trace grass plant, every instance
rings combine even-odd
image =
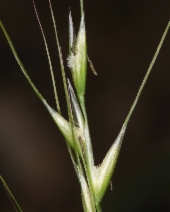
[[[16,60],[28,82],[49,113],[64,137],[66,142],[67,146],[77,177],[81,189],[82,201],[84,212],[101,212],[101,202],[111,180],[122,143],[123,138],[129,121],[138,101],[150,73],[157,58],[170,26],[170,21],[168,24],[163,34],[149,67],[138,91],[134,101],[118,135],[102,162],[101,165],[95,166],[94,161],[91,137],[89,132],[88,117],[86,111],[85,97],[86,87],[87,63],[89,62],[91,67],[96,75],[96,73],[92,63],[87,54],[85,19],[83,4],[83,0],[80,0],[81,17],[79,30],[77,36],[75,33],[71,13],[69,15],[69,55],[67,59],[68,65],[72,74],[73,87],[70,81],[66,76],[61,50],[58,37],[54,14],[50,0],[49,1],[50,11],[55,33],[56,41],[60,62],[61,69],[66,101],[69,120],[66,120],[62,115],[57,92],[51,60],[47,43],[34,1],[33,4],[43,38],[48,59],[56,105],[56,111],[51,107],[33,83],[18,56],[13,44],[2,22],[0,20],[0,26],[4,34]],[[16,200],[2,177],[0,178],[13,204],[16,211],[23,211]]]

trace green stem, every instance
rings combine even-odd
[[[61,69],[62,77],[64,86],[64,90],[65,94],[67,107],[69,119],[70,122],[71,119],[70,103],[69,99],[67,87],[65,72],[64,67],[62,55],[61,48],[59,42],[57,30],[56,23],[52,7],[51,2],[50,0],[49,1],[49,3],[51,15],[52,20],[55,34],[56,42],[59,56]]]
[[[53,23],[54,29],[56,40],[58,50],[59,54],[61,69],[63,81],[65,93],[67,106],[68,113],[69,119],[70,124],[71,122],[72,137],[74,145],[76,145],[75,139],[76,141],[76,136],[74,130],[73,131],[74,126],[73,117],[72,118],[71,107],[71,103],[69,98],[67,86],[65,72],[63,62],[61,50],[59,42],[58,35],[57,31],[56,24],[52,7],[51,2],[50,0],[49,1],[49,3],[51,15]],[[81,165],[80,159],[78,154],[76,151],[75,156],[76,154],[77,163],[79,170],[80,171],[83,176],[83,169]],[[72,161],[77,174],[77,176],[78,176],[76,164],[75,159],[74,160],[73,155],[71,155]],[[69,152],[72,152],[70,148],[69,147]]]
[[[49,51],[45,35],[40,21],[37,10],[36,11],[36,7],[34,2],[33,0],[33,4],[36,15],[40,28],[43,38],[45,46],[47,56],[49,64],[49,65],[51,76],[53,87],[54,95],[56,102],[56,106],[59,113],[60,114],[61,114],[61,110],[60,108],[58,96],[56,86],[54,75],[54,73],[51,60]]]
[[[147,72],[146,73],[141,85],[139,89],[135,99],[132,106],[124,123],[124,126],[128,126],[127,125],[132,114],[135,108],[140,96],[147,81],[149,75],[151,71],[159,53],[164,41],[167,34],[170,26],[170,22],[169,22],[163,34],[159,44],[152,60],[149,67]]]
[[[17,207],[19,211],[19,212],[23,212],[17,201],[12,193],[6,183],[2,177],[3,176],[0,176],[0,180],[1,180],[6,190],[9,195],[10,199],[11,197]]]
[[[88,183],[90,192],[92,199],[93,202],[95,202],[94,190],[93,189],[92,182],[92,178],[94,165],[94,161],[92,147],[90,138],[88,139],[86,139],[86,151],[85,160],[83,160],[84,165],[86,173]],[[88,120],[86,110],[85,103],[85,99],[83,95],[81,99],[79,99],[81,108],[82,109],[87,129],[86,130],[88,131],[89,137],[90,135],[88,125]]]
[[[15,49],[12,43],[6,30],[1,21],[0,22],[0,27],[1,27],[4,34],[10,47],[15,58],[18,64],[21,69],[21,70],[29,83],[32,88],[42,102],[44,102],[44,98],[43,97],[39,92],[38,90],[33,83],[30,78],[22,63],[19,58]]]

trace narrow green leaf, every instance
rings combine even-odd
[[[135,99],[125,121],[121,130],[116,140],[111,147],[102,163],[100,167],[96,167],[94,170],[92,177],[92,184],[95,196],[95,200],[98,202],[101,202],[103,196],[107,188],[114,170],[115,166],[118,156],[122,142],[125,131],[126,128],[132,114],[141,94],[145,84],[156,60],[163,43],[164,40],[167,34],[168,30],[170,26],[170,22],[169,22],[164,32],[160,42],[158,46],[154,56],[143,80]]]
[[[50,10],[53,23],[55,34],[57,46],[60,60],[61,70],[63,81],[65,94],[67,106],[68,113],[70,126],[72,138],[72,142],[73,148],[75,151],[77,162],[79,169],[81,169],[81,165],[79,157],[80,154],[81,156],[81,151],[80,153],[79,148],[77,152],[76,146],[76,142],[77,136],[74,135],[82,136],[83,135],[79,135],[79,131],[75,130],[75,127],[73,122],[73,118],[71,112],[71,104],[69,98],[67,86],[65,72],[63,62],[61,48],[59,42],[58,35],[57,31],[56,24],[52,7],[51,2],[50,0],[49,0]],[[73,164],[75,168],[75,161],[73,159],[73,155],[71,155]],[[69,151],[71,153],[70,149],[68,145]],[[80,132],[81,134],[81,131]]]
[[[67,107],[68,112],[69,120],[72,126],[72,120],[70,107],[70,103],[68,93],[66,79],[64,67],[63,61],[61,48],[59,42],[57,30],[55,19],[51,3],[51,1],[49,0],[49,3],[51,15],[53,23],[53,24],[55,35],[57,47],[60,61],[61,70],[63,82],[65,95],[66,99]]]
[[[43,38],[45,46],[47,56],[49,64],[51,76],[53,87],[54,94],[56,102],[57,109],[60,114],[61,114],[61,110],[60,108],[58,96],[56,86],[54,75],[52,64],[51,59],[49,52],[49,51],[45,35],[40,21],[36,7],[34,2],[33,0],[33,4],[36,15],[40,28]]]
[[[40,93],[35,86],[27,73],[27,72],[19,58],[15,49],[7,32],[1,21],[0,22],[0,26],[6,38],[9,45],[16,60],[18,64],[21,69],[22,72],[32,88],[41,101],[44,99],[43,97]]]
[[[12,193],[9,188],[5,181],[0,174],[0,181],[1,181],[9,196],[10,199],[11,197],[11,202],[12,200],[15,205],[13,205],[15,208],[15,210],[17,206],[17,210],[20,212],[23,212],[20,206]]]
[[[71,127],[69,122],[68,122],[58,113],[50,107],[44,98],[35,86],[34,84],[27,73],[22,63],[19,58],[13,45],[2,23],[3,22],[0,22],[0,26],[2,29],[10,47],[13,53],[15,58],[19,65],[24,75],[28,81],[34,91],[39,98],[43,103],[52,117],[62,133],[66,139],[66,140],[70,146],[74,149],[72,137]],[[83,136],[80,130],[77,132],[79,136]]]
[[[154,55],[152,60],[146,73],[143,80],[141,85],[136,96],[134,101],[131,107],[126,119],[124,123],[124,124],[126,127],[134,110],[136,106],[140,96],[146,83],[152,69],[155,63],[160,51],[167,34],[170,26],[170,21],[167,25],[167,26],[163,34],[159,44]]]

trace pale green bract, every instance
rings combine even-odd
[[[87,71],[87,49],[86,40],[85,19],[82,0],[80,0],[81,12],[81,18],[79,30],[77,37],[77,39],[74,30],[71,11],[69,15],[69,55],[67,59],[67,66],[71,69],[72,77],[76,93],[71,85],[70,81],[66,79],[62,56],[58,38],[55,20],[50,0],[49,3],[55,33],[57,46],[59,55],[62,75],[68,112],[69,121],[66,120],[61,114],[59,103],[50,56],[46,40],[38,15],[34,2],[33,2],[36,14],[43,37],[51,74],[55,98],[56,100],[57,111],[53,110],[32,82],[18,56],[5,28],[0,21],[0,26],[14,55],[14,56],[24,75],[35,92],[44,105],[65,138],[70,155],[81,187],[83,208],[85,212],[101,212],[101,208],[100,204],[105,193],[112,176],[119,153],[126,128],[133,111],[136,105],[152,68],[155,62],[169,28],[170,24],[169,22],[167,26],[156,51],[146,74],[144,78],[134,101],[120,132],[110,148],[103,161],[100,166],[95,166],[94,162],[91,138],[90,136],[85,104],[86,77]],[[14,202],[18,211],[22,212],[21,208],[12,194],[2,177],[0,175],[0,179]]]

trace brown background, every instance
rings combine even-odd
[[[119,131],[128,112],[166,26],[170,18],[170,0],[85,0],[86,23],[87,33],[88,53],[98,73],[96,78],[89,69],[88,71],[86,100],[96,165],[100,163]],[[3,35],[0,30],[0,173],[5,179],[21,206],[24,212],[78,212],[82,211],[79,185],[62,136],[47,112],[28,84],[20,70]],[[113,178],[113,191],[108,190],[103,200],[102,207],[104,212],[151,212],[159,211],[170,212],[170,82],[170,31],[150,76],[143,93],[128,126]],[[55,107],[49,69],[41,33],[36,19],[31,0],[0,0],[0,18],[3,22],[9,34],[24,65],[33,81],[52,107]],[[76,32],[78,30],[80,15],[78,0],[52,0],[56,19],[59,37],[65,65],[68,52],[68,12],[70,7],[72,11]],[[53,63],[62,111],[67,119],[67,115],[58,57],[48,4],[48,0],[35,0],[48,42]],[[0,212],[10,212],[14,210],[1,184],[0,187]],[[67,76],[71,78],[70,71],[66,68]]]

